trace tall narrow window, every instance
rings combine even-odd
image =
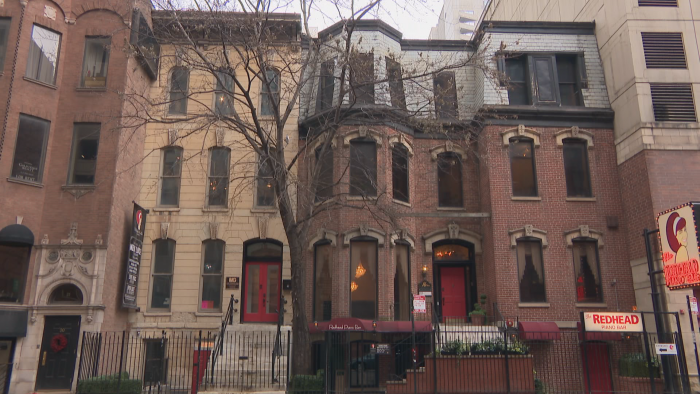
[[[189,71],[183,67],[177,67],[172,70],[171,77],[169,114],[182,115],[186,114],[187,110],[188,85],[189,81]]]
[[[181,177],[181,172],[183,151],[182,148],[176,147],[167,147],[162,150],[163,154],[163,162],[161,180],[160,200],[159,205],[164,206],[178,206],[179,200]]]
[[[331,320],[332,314],[332,306],[333,274],[332,270],[333,262],[333,246],[329,243],[319,244],[315,246],[315,263],[314,274],[315,278],[314,293],[314,321],[326,321]]]
[[[224,241],[214,240],[208,240],[203,243],[202,280],[201,278],[201,309],[205,311],[221,311],[223,272],[223,268],[225,245]]]
[[[11,175],[12,178],[29,182],[41,183],[43,175],[43,167],[45,159],[50,122],[37,118],[21,114],[19,115],[19,125]]]
[[[580,239],[574,239],[572,244],[574,264],[576,279],[577,302],[603,302],[600,275],[600,269],[598,257],[598,248],[596,240]]]
[[[377,241],[372,241],[359,240],[357,241],[351,241],[351,262],[350,279],[351,317],[363,319],[376,319],[377,315]]]
[[[258,207],[270,207],[274,206],[275,200],[275,193],[273,185],[274,168],[271,161],[272,160],[269,156],[265,161],[261,158],[258,163],[257,184],[257,191],[256,202]]]
[[[0,272],[3,272],[0,276],[0,303],[21,303],[23,298],[25,286],[27,282],[27,274],[31,250],[31,245],[18,244],[13,242],[13,243],[0,244],[0,256],[4,256],[0,261]]]
[[[505,60],[505,72],[508,79],[508,96],[510,105],[530,105],[530,94],[528,90],[527,67],[527,56],[518,56],[506,59]]]
[[[68,182],[70,184],[85,184],[90,185],[95,183],[96,164],[100,134],[100,124],[88,123],[75,123],[74,128],[71,157],[71,164]]]
[[[587,147],[587,142],[583,140],[573,139],[564,139],[563,144],[563,151],[565,174],[567,189],[567,197],[592,197]]]
[[[260,115],[265,116],[271,116],[275,114],[275,109],[279,109],[280,97],[280,76],[279,72],[273,69],[269,69],[264,72],[268,83],[266,84],[262,80],[261,95],[261,104]]]
[[[392,149],[392,185],[393,199],[405,202],[409,202],[409,185],[408,152],[407,148],[401,144],[395,144]]]
[[[232,76],[226,71],[218,71],[216,74],[215,105],[215,111],[217,115],[226,116],[233,114],[234,105],[233,104],[234,81]]]
[[[60,50],[61,34],[47,29],[38,25],[34,25],[32,31],[29,53],[26,70],[26,77],[35,80],[51,85],[55,84],[58,63]]]
[[[333,186],[334,182],[333,177],[333,151],[330,146],[327,146],[325,152],[321,156],[321,148],[316,149],[315,153],[318,172],[317,187],[315,195],[315,201],[318,202],[326,200],[333,197]]]
[[[386,63],[388,82],[389,80],[391,103],[392,107],[406,109],[406,102],[402,75],[402,71],[400,63],[386,56]]]
[[[317,99],[317,104],[316,111],[319,112],[331,108],[333,104],[333,100],[335,85],[335,80],[334,73],[335,61],[331,60],[323,63],[321,66]]]
[[[434,76],[434,90],[436,115],[438,119],[456,119],[458,115],[457,96],[455,77],[455,73],[451,71],[444,71]]]
[[[7,44],[11,23],[11,18],[0,18],[0,71],[4,70],[4,65],[6,56],[7,48]]]
[[[532,197],[537,196],[537,187],[535,170],[534,151],[534,145],[532,140],[527,138],[512,138],[509,142],[509,151],[511,167],[512,185],[513,196],[517,196]]]
[[[522,238],[517,240],[517,257],[519,278],[520,290],[520,302],[546,302],[545,284],[542,254],[542,244],[539,239],[531,238]]]
[[[373,53],[364,53],[360,54],[356,54],[351,60],[350,79],[350,87],[355,103],[359,105],[364,104],[374,104],[374,85],[375,81],[374,74],[374,62]]]
[[[447,152],[439,155],[437,160],[438,172],[438,202],[440,207],[463,207],[462,180],[462,165],[460,157],[456,154],[451,152]]]
[[[107,76],[111,41],[111,37],[86,37],[82,72],[81,79],[81,86],[88,88],[102,88],[106,87]]]
[[[409,246],[404,244],[397,244],[395,250],[396,264],[394,276],[394,320],[401,321],[410,320],[410,273]]]
[[[552,56],[530,56],[531,68],[533,72],[535,88],[534,90],[536,99],[538,104],[556,104],[558,101],[557,96],[558,90],[555,84],[556,80],[553,67]]]
[[[557,72],[561,104],[563,106],[580,106],[582,101],[580,85],[577,79],[577,55],[557,55],[556,60]]]
[[[154,309],[170,309],[171,305],[171,301],[173,277],[173,267],[175,251],[175,241],[171,239],[154,241],[153,245],[154,251],[154,258],[152,272],[152,286],[150,307]]]
[[[218,206],[223,207],[227,206],[228,191],[229,183],[229,170],[230,150],[226,148],[213,148],[210,152],[209,182],[208,193],[208,206]]]
[[[372,197],[376,196],[377,192],[377,158],[376,143],[373,141],[368,141],[356,139],[350,142],[350,195]]]

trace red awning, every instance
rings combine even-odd
[[[586,334],[586,340],[593,341],[622,341],[622,333],[618,332],[597,332],[588,331]],[[580,322],[578,322],[577,327],[579,334],[579,340],[584,340],[582,326]]]
[[[337,332],[372,332],[389,333],[412,332],[412,325],[410,321],[376,321],[376,327],[374,326],[375,322],[368,320],[353,318],[336,318],[326,322],[309,323],[309,329],[310,333],[317,333],[326,331]],[[422,321],[420,322],[415,322],[415,332],[432,332],[432,327],[430,322]]]
[[[525,340],[560,340],[560,330],[556,323],[552,322],[518,322],[518,329],[520,333],[520,339]]]

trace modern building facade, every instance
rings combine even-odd
[[[643,229],[657,229],[656,216],[662,212],[687,202],[697,200],[700,190],[693,182],[687,182],[688,176],[699,168],[700,148],[698,143],[697,92],[699,59],[697,21],[698,3],[686,0],[562,1],[493,0],[485,12],[485,19],[504,21],[563,22],[594,22],[610,102],[615,114],[615,147],[624,205],[624,218],[635,285],[637,305],[640,310],[652,310]],[[657,275],[665,309],[669,311],[687,310],[686,295],[698,294],[691,289],[668,291],[661,275]],[[686,341],[686,354],[693,355],[692,341]],[[683,317],[684,330],[690,329],[687,319]],[[659,250],[653,234],[652,244],[655,251]],[[695,370],[695,361],[691,358],[688,364]],[[659,251],[657,265],[661,268]]]
[[[12,0],[0,4],[0,56],[3,123],[0,136],[0,229],[0,371],[0,392],[21,394],[43,390],[73,390],[79,338],[82,332],[125,328],[127,323],[127,310],[121,308],[122,282],[126,240],[125,232],[130,224],[134,198],[138,198],[139,161],[142,154],[142,138],[120,132],[120,117],[126,110],[117,92],[145,87],[151,82],[135,57],[128,56],[122,45],[130,40],[130,26],[135,15],[150,18],[150,4],[130,1],[116,3],[76,1],[61,2]]]
[[[478,22],[483,12],[485,6],[488,0],[445,0],[438,19],[438,24],[431,28],[429,39],[434,40],[470,40],[477,28]]]

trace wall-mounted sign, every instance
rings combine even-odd
[[[689,297],[690,306],[690,310],[693,315],[698,315],[698,301],[696,297]]]
[[[700,257],[698,247],[697,223],[700,212],[700,203],[691,202],[661,213],[657,217],[662,252],[663,268],[666,285],[670,290],[685,288],[700,285]]]
[[[226,277],[226,289],[239,289],[240,284],[239,277]]]
[[[426,296],[432,296],[432,287],[431,283],[425,280],[420,283],[418,287],[418,291],[419,295]]]
[[[364,328],[359,325],[355,324],[329,324],[328,329],[332,331],[362,331],[363,329]]]
[[[663,344],[657,343],[656,345],[655,343],[655,348],[656,354],[661,355],[677,355],[677,349],[675,344]]]
[[[608,332],[643,332],[643,326],[640,313],[628,313],[606,312],[585,312],[584,317],[585,331]]]
[[[134,206],[131,228],[131,233],[127,255],[127,261],[123,296],[122,303],[122,307],[134,309],[137,308],[136,302],[138,281],[139,272],[142,253],[142,246],[146,221],[146,216],[149,211],[134,203]]]
[[[391,351],[390,344],[371,344],[370,350],[370,354],[385,355],[390,355]]]
[[[413,306],[413,312],[416,313],[426,313],[426,305],[425,296],[421,295],[414,295]]]

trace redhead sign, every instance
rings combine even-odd
[[[663,267],[666,284],[670,289],[678,289],[700,285],[700,257],[698,251],[698,244],[696,228],[696,219],[700,205],[696,203],[688,203],[664,212],[658,215],[657,219],[662,252]]]
[[[614,332],[643,332],[643,325],[640,313],[627,313],[605,312],[586,312],[584,315],[585,331]]]

